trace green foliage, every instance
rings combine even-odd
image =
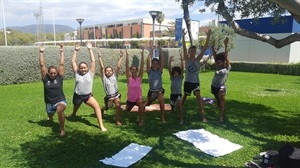
[[[265,73],[279,74],[288,75],[293,75],[300,76],[300,64],[275,64],[257,63],[243,63],[233,62],[235,63],[231,63],[232,67],[232,71],[250,72]]]
[[[29,83],[33,82],[40,81],[40,71],[38,63],[38,46],[33,47],[0,47],[1,50],[0,55],[0,74],[1,72],[0,85],[24,83]],[[232,70],[237,71],[257,72],[268,73],[284,74],[291,75],[299,75],[299,64],[293,64],[289,65],[281,64],[262,64],[240,63],[232,63]],[[46,67],[53,65],[58,66],[59,58],[59,51],[58,46],[45,46],[45,59]],[[110,65],[114,67],[119,57],[118,53],[120,49],[112,49],[103,48],[101,51],[103,56],[103,60],[105,65]],[[74,50],[74,46],[65,46],[65,79],[73,78],[73,75],[71,67],[71,58]],[[181,49],[177,48],[163,48],[163,54],[165,58],[165,69],[168,65],[167,63],[169,56],[174,56],[175,60],[174,59],[173,65],[180,65],[179,59],[181,53]],[[88,53],[85,47],[82,47],[79,52],[77,60],[78,62],[83,61],[90,62],[89,58]],[[129,49],[130,55],[134,55],[140,58],[140,49]],[[121,74],[125,72],[125,59],[123,59],[120,71]],[[206,65],[206,69],[214,69],[213,63],[210,62]],[[99,51],[95,47],[93,51],[98,62],[97,53]],[[149,53],[148,50],[145,50],[145,60]],[[100,72],[99,67],[97,61],[97,72]]]
[[[32,34],[28,33],[24,33],[17,31],[11,30],[7,30],[6,33],[7,45],[10,46],[24,46],[33,45],[35,41],[35,36]],[[5,46],[5,40],[4,31],[1,31],[0,36],[0,44],[1,46]]]
[[[38,61],[39,48],[37,46],[33,47],[1,47],[0,58],[0,65],[2,72],[1,71],[0,85],[35,82],[40,80],[40,71]],[[46,67],[51,65],[58,66],[59,62],[59,46],[45,46],[45,61]],[[119,49],[101,49],[105,66],[110,64],[114,67],[119,57]],[[71,58],[74,50],[74,46],[65,46],[65,79],[73,78],[73,75],[71,67]],[[86,47],[82,47],[79,51],[77,61],[78,63],[82,61],[90,62],[88,53]],[[130,54],[135,55],[140,58],[140,49],[130,49]],[[99,72],[97,53],[98,52],[95,47],[93,51],[97,62],[97,72]],[[121,68],[120,73],[125,72],[125,59],[123,59]],[[145,59],[149,52],[145,50]]]
[[[140,48],[141,42],[139,41],[130,41],[131,48]],[[139,35],[139,33],[137,32],[135,33],[133,33],[132,38],[140,38]]]
[[[273,74],[264,74],[240,72],[233,72],[229,74],[227,85],[225,123],[218,123],[219,111],[214,105],[204,104],[207,119],[207,123],[200,122],[200,117],[194,96],[189,96],[185,102],[184,111],[185,124],[179,125],[178,112],[177,108],[173,113],[166,112],[166,124],[161,124],[159,112],[144,112],[144,126],[138,127],[138,113],[121,111],[122,126],[115,126],[115,107],[107,110],[103,119],[107,132],[100,132],[97,121],[92,109],[84,104],[79,109],[77,118],[66,118],[66,136],[62,138],[58,136],[59,128],[56,113],[53,122],[46,121],[45,105],[43,98],[43,89],[42,82],[23,84],[0,86],[0,103],[0,129],[0,167],[48,167],[55,168],[68,167],[72,168],[95,167],[107,168],[112,167],[98,161],[107,157],[111,157],[132,142],[153,147],[152,151],[130,167],[135,168],[172,168],[176,167],[217,168],[225,167],[236,168],[244,167],[244,163],[261,152],[272,149],[277,150],[286,143],[290,143],[300,148],[299,120],[300,116],[299,110],[300,78],[295,76],[288,76]],[[243,145],[241,149],[221,157],[212,157],[195,148],[192,144],[174,137],[173,133],[190,129],[200,129],[202,128],[231,142]],[[200,72],[201,84],[201,96],[206,97],[212,97],[210,90],[210,83],[214,72]],[[69,115],[72,110],[72,97],[74,89],[74,79],[64,81],[64,89],[68,104],[65,115]],[[93,94],[102,107],[104,92],[100,78],[95,76]],[[127,88],[126,78],[123,74],[118,80],[118,85],[122,95],[121,104],[125,105]],[[165,70],[163,74],[163,85],[165,89],[165,102],[169,103],[170,86],[169,73]],[[145,72],[143,82],[143,98],[145,98],[148,90],[148,78]]]
[[[224,48],[224,41],[227,36],[229,39],[228,49],[229,51],[234,48],[235,44],[235,38],[237,35],[232,28],[224,24],[220,24],[217,26],[211,26],[210,28],[212,31],[211,37],[210,39],[209,46],[212,46],[214,44],[216,48],[216,50],[218,50],[222,48]]]

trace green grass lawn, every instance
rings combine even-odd
[[[116,126],[114,119],[114,109],[108,110],[104,118],[104,123],[108,131],[100,132],[96,118],[91,108],[84,105],[79,109],[77,117],[66,120],[66,137],[58,137],[59,130],[56,114],[53,123],[46,121],[47,116],[45,110],[42,82],[26,84],[0,86],[0,110],[0,167],[49,167],[53,168],[66,167],[109,167],[99,162],[99,160],[114,155],[132,142],[154,147],[143,159],[130,167],[162,167],[166,168],[185,167],[209,168],[214,167],[243,167],[245,162],[251,160],[253,156],[263,151],[273,149],[277,150],[287,142],[300,146],[300,105],[300,77],[268,74],[237,72],[230,72],[227,87],[225,123],[218,123],[218,110],[213,105],[205,104],[205,111],[208,122],[202,124],[194,96],[188,97],[184,107],[185,121],[184,125],[179,125],[178,113],[177,109],[174,113],[166,112],[167,125],[161,124],[159,112],[148,112],[144,114],[144,127],[138,127],[138,117],[137,113],[122,112],[122,126]],[[179,139],[172,134],[176,132],[191,129],[200,129],[202,128],[228,140],[243,146],[243,148],[221,157],[212,157],[202,152],[187,142]],[[212,98],[210,91],[210,83],[214,72],[202,72],[200,75],[202,96]],[[74,80],[66,80],[63,85],[68,104],[65,114],[69,115],[72,110],[72,98],[74,86]],[[102,106],[104,91],[99,77],[95,77],[94,84],[94,96]],[[119,77],[119,86],[122,96],[122,105],[126,100],[126,80],[124,75]],[[166,103],[169,103],[169,89],[170,83],[167,71],[164,71],[163,84],[166,90]],[[146,96],[148,87],[146,73],[143,82],[143,95]]]

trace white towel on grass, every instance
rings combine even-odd
[[[98,161],[102,162],[107,165],[111,165],[121,167],[128,167],[133,164],[135,163],[146,155],[152,148],[152,147],[141,145],[134,143],[132,143],[123,149],[121,151],[110,158],[106,158]]]
[[[175,135],[179,138],[189,142],[193,144],[194,146],[202,151],[207,154],[217,157],[225,155],[241,148],[243,146],[236,144],[235,144],[226,139],[218,137],[218,136],[211,133],[203,129],[198,129],[194,130],[180,131],[176,133],[173,134]]]

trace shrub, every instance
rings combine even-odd
[[[38,62],[39,54],[39,46],[19,46],[17,47],[1,47],[0,58],[0,85],[23,83],[29,83],[41,80],[40,71]],[[232,70],[235,71],[253,72],[270,73],[292,75],[300,75],[300,64],[276,64],[248,63],[232,62]],[[44,54],[46,67],[53,65],[58,66],[59,62],[59,50],[58,46],[45,46],[45,50]],[[119,56],[119,49],[101,49],[104,66],[110,66],[115,67]],[[163,48],[163,54],[165,58],[164,67],[168,69],[168,60],[169,56],[174,56],[175,59],[172,65],[180,65],[180,58],[182,50],[178,48]],[[74,49],[74,46],[65,46],[65,79],[69,79],[73,78],[73,73],[71,67],[71,60]],[[84,61],[89,63],[90,59],[86,47],[82,47],[79,52],[77,58],[77,62]],[[131,62],[138,65],[140,61],[140,49],[129,49]],[[96,61],[96,75],[99,75],[99,66],[96,47],[94,49],[94,53]],[[125,71],[125,58],[123,58],[120,72],[121,76]],[[211,63],[206,64],[205,69],[214,69],[214,64],[210,62]],[[145,64],[149,51],[145,50],[144,57]]]

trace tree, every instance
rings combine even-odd
[[[195,2],[195,0],[174,0],[177,2],[181,2],[181,7],[183,10],[183,17],[185,21],[188,33],[189,38],[190,40],[190,44],[193,45],[193,40],[191,30],[191,21],[189,11],[189,7],[193,5]]]
[[[175,37],[175,22],[171,21],[170,23],[169,21],[170,26],[168,26],[166,32],[169,37]]]
[[[222,0],[205,0],[205,6],[217,5],[216,13],[223,16],[223,17],[229,24],[233,28],[236,33],[242,36],[258,40],[269,44],[277,48],[280,48],[290,44],[296,41],[300,41],[300,36],[299,32],[291,34],[286,37],[281,39],[277,39],[269,35],[261,34],[254,32],[248,31],[240,27],[234,19],[236,13],[240,13],[242,18],[247,18],[251,16],[255,18],[258,18],[266,15],[270,15],[274,17],[274,23],[284,21],[279,17],[284,15],[289,14],[294,18],[296,22],[300,23],[300,0],[273,0],[263,1],[254,0],[250,1],[238,0],[227,0],[226,3]]]
[[[162,12],[161,12],[157,15],[156,20],[159,24],[159,27],[160,37],[162,33],[161,32],[161,23],[164,21],[165,17],[164,13]]]

